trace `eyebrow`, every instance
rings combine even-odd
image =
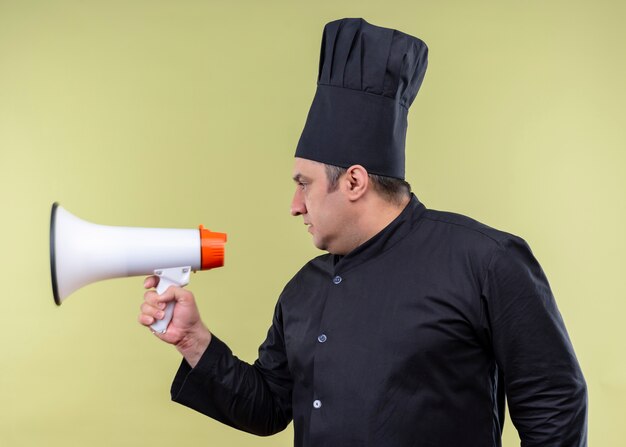
[[[300,183],[302,180],[308,180],[307,178],[300,173],[296,173],[293,177],[294,182]]]

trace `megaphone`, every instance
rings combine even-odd
[[[184,286],[189,283],[190,272],[221,267],[224,263],[224,246],[228,236],[224,233],[211,232],[200,225],[198,229],[179,229],[108,226],[91,223],[76,217],[55,202],[52,206],[50,224],[50,259],[52,286],[55,304],[60,305],[73,292],[92,282],[114,278],[154,274],[160,277],[156,292],[162,295],[170,285]],[[164,333],[173,315],[174,301],[165,308],[165,317],[151,326],[154,331]]]

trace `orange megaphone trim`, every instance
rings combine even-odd
[[[224,264],[224,246],[227,239],[227,234],[223,233],[213,232],[200,225],[199,227],[201,244],[201,270],[206,270],[223,266]]]

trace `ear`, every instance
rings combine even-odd
[[[351,165],[346,171],[343,184],[345,188],[345,192],[349,200],[356,201],[364,195],[369,186],[369,178],[367,170],[362,165]]]

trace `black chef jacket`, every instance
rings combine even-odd
[[[183,361],[172,386],[172,399],[227,424],[258,435],[269,435],[284,429],[293,418],[296,447],[408,447],[481,447],[500,446],[506,394],[511,415],[524,446],[586,446],[586,385],[544,272],[523,240],[460,215],[428,210],[413,196],[407,208],[384,230],[346,256],[326,254],[307,263],[286,286],[277,303],[271,327],[253,366],[239,360],[215,335],[195,369]]]

